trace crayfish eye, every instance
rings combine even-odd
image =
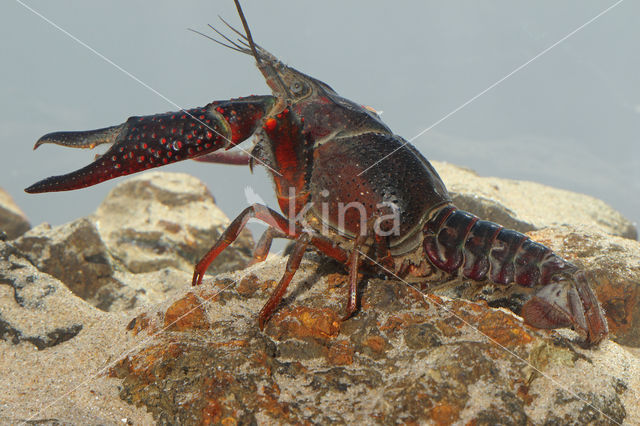
[[[304,94],[307,90],[307,88],[305,84],[299,81],[295,81],[290,87],[291,92],[295,95],[300,95]]]

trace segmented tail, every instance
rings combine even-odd
[[[451,205],[445,205],[424,225],[424,250],[431,263],[438,268],[450,274],[457,274],[461,272],[464,277],[479,281],[487,279],[495,283],[502,284],[514,283],[527,287],[548,284],[553,276],[561,272],[572,272],[578,269],[574,265],[562,259],[545,246],[534,241],[522,233],[504,228],[493,222],[482,220],[470,213],[458,209]]]

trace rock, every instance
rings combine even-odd
[[[204,184],[194,177],[179,173],[150,172],[129,179],[114,188],[98,208],[92,218],[97,225],[98,230],[112,254],[126,269],[134,273],[143,273],[170,267],[193,273],[194,266],[215,242],[230,222],[224,213],[216,206],[213,198]],[[211,266],[211,271],[223,272],[243,268],[250,260],[253,247],[253,240],[249,231],[244,231],[238,238],[235,243],[226,249]]]
[[[138,424],[150,424],[153,420],[146,411],[127,404],[118,397],[120,383],[102,374],[114,357],[119,357],[134,344],[125,327],[127,318],[98,310],[74,295],[61,282],[49,275],[40,272],[11,245],[0,242],[0,372],[0,394],[2,398],[0,405],[0,424],[122,424],[121,419]]]
[[[612,341],[606,341],[597,348],[582,350],[574,341],[576,334],[568,330],[542,331],[523,325],[522,320],[506,310],[490,308],[485,304],[426,295],[398,281],[370,279],[363,291],[360,312],[346,322],[341,321],[347,296],[346,278],[342,269],[317,256],[307,256],[293,281],[289,296],[261,333],[257,325],[257,315],[284,269],[285,259],[274,258],[236,274],[207,277],[203,285],[137,317],[131,331],[142,344],[110,369],[110,376],[122,380],[121,398],[133,405],[146,407],[158,423],[365,423],[502,424],[561,423],[634,424],[640,421],[640,409],[636,399],[640,390],[640,359]],[[176,328],[179,317],[186,321]]]
[[[31,228],[31,226],[26,216],[14,202],[10,195],[0,187],[0,236],[3,232],[8,239],[13,239],[18,237]]]
[[[434,161],[432,163],[445,183],[456,206],[475,214],[483,219],[490,220],[517,231],[526,232],[552,226],[568,225],[573,226],[588,226],[607,233],[635,240],[638,238],[637,228],[628,220],[601,200],[585,195],[563,190],[532,182],[489,177],[481,177],[474,171],[447,163]]]
[[[284,300],[262,332],[257,325],[258,313],[284,273],[286,259],[277,256],[241,271],[206,276],[202,286],[190,287],[193,263],[187,264],[190,240],[201,241],[205,252],[211,244],[194,229],[214,229],[202,221],[201,206],[214,201],[203,188],[183,176],[151,174],[153,178],[126,181],[123,192],[114,191],[95,215],[54,229],[43,224],[13,241],[0,244],[0,343],[3,355],[0,365],[0,420],[5,423],[34,422],[67,423],[265,423],[566,424],[640,424],[640,365],[639,310],[640,242],[610,235],[617,225],[588,222],[591,227],[546,226],[529,234],[589,271],[611,326],[611,338],[595,348],[582,349],[571,330],[544,331],[527,327],[515,313],[523,301],[517,289],[500,294],[496,286],[480,286],[457,279],[430,289],[429,295],[400,281],[368,277],[361,286],[359,312],[342,322],[348,291],[345,267],[311,252],[305,256]],[[97,306],[100,293],[111,294],[110,312],[100,311],[68,291],[55,274],[72,283],[68,286]],[[510,206],[500,214],[525,223],[524,214]],[[153,237],[160,241],[160,262],[153,261]]]
[[[115,267],[108,249],[102,240],[93,222],[86,218],[82,218],[67,224],[53,228],[48,223],[37,226],[16,240],[13,245],[19,250],[39,269],[63,282],[76,295],[102,310],[119,310],[132,308],[137,302],[135,290],[126,287],[114,276]]]
[[[35,266],[65,283],[76,295],[102,310],[109,311],[127,310],[145,303],[158,303],[180,288],[189,285],[191,280],[177,279],[173,270],[177,269],[192,273],[195,265],[217,239],[229,223],[228,218],[215,206],[213,198],[201,182],[189,175],[170,173],[149,173],[126,181],[115,187],[93,215],[53,228],[47,224],[38,225],[13,243]],[[243,267],[249,261],[254,242],[247,230],[210,267],[209,271],[228,271]]]

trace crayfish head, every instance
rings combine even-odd
[[[314,95],[324,93],[328,91],[334,92],[329,86],[322,82],[294,69],[294,68],[285,65],[275,58],[269,55],[271,60],[264,60],[258,63],[258,67],[264,76],[267,83],[272,90],[274,96],[280,99],[285,99],[293,103],[295,103]]]
[[[583,337],[583,345],[587,347],[596,345],[608,335],[608,325],[597,299],[588,283],[586,272],[578,271],[568,276],[562,276],[541,288],[532,297],[522,308],[521,315],[526,323],[536,328],[549,329],[570,327]]]

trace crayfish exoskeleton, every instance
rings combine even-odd
[[[75,147],[93,147],[99,144],[111,144],[109,150],[90,165],[71,173],[42,180],[26,189],[30,193],[71,190],[89,186],[120,176],[190,158],[229,164],[264,165],[271,173],[282,214],[262,205],[251,205],[239,215],[195,268],[192,285],[199,285],[207,268],[220,252],[233,242],[251,217],[262,220],[270,226],[256,246],[253,263],[264,260],[274,238],[287,238],[295,241],[282,279],[258,316],[261,329],[281,300],[309,245],[349,267],[349,293],[346,319],[356,311],[357,272],[362,263],[379,267],[390,276],[413,281],[440,279],[444,276],[456,274],[475,281],[532,288],[532,295],[520,312],[527,323],[539,328],[571,327],[582,335],[587,345],[598,344],[609,332],[599,304],[587,281],[586,273],[524,235],[455,208],[442,181],[428,160],[406,141],[388,128],[374,111],[341,97],[326,84],[285,65],[254,42],[239,5],[235,0],[246,34],[234,30],[241,38],[234,42],[216,30],[227,42],[215,41],[237,51],[254,57],[273,94],[213,102],[203,107],[158,115],[129,118],[124,124],[92,131],[51,133],[42,137],[35,145],[50,143]],[[256,140],[250,152],[227,151],[252,137]]]

